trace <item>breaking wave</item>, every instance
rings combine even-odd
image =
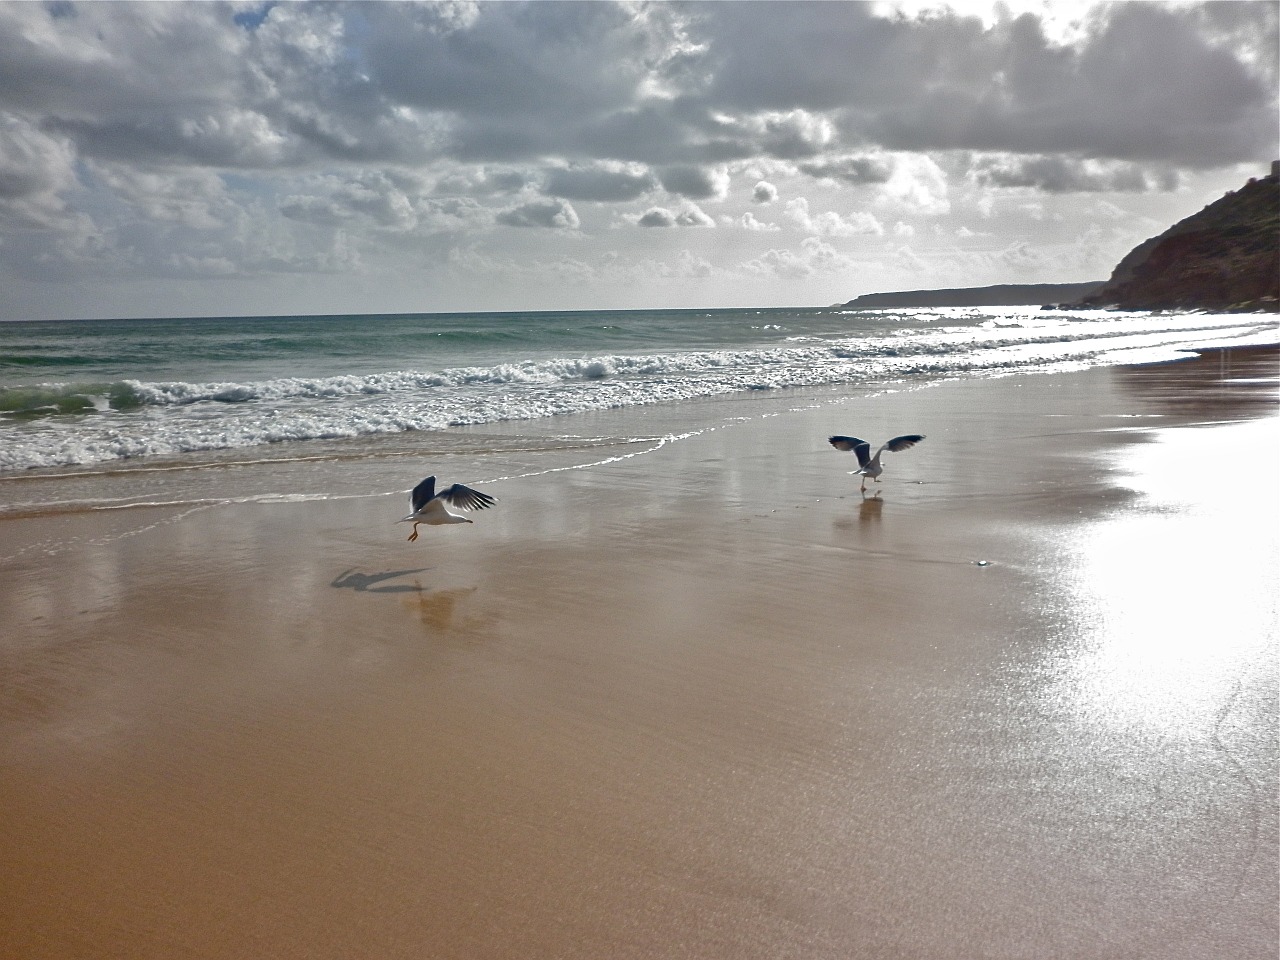
[[[1026,324],[995,316],[962,326],[885,330],[864,336],[778,335],[774,345],[739,349],[693,350],[517,360],[495,364],[317,377],[286,376],[221,382],[123,380],[0,388],[0,417],[8,441],[0,445],[0,470],[98,463],[121,458],[245,447],[261,444],[352,437],[547,417],[576,412],[689,400],[734,392],[870,382],[913,377],[941,377],[1113,363],[1155,353],[1166,356],[1208,337],[1246,336],[1258,327],[1246,318],[1122,315],[1102,319],[1067,316]]]

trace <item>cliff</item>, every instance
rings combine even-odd
[[[1228,194],[1159,235],[1140,244],[1120,261],[1109,280],[1098,290],[1081,298],[1078,305],[1133,310],[1278,310],[1280,297],[1280,162],[1268,177],[1249,181],[1243,188]]]
[[[836,307],[856,309],[902,308],[1039,305],[1078,301],[1101,287],[1102,280],[1084,283],[1064,284],[1011,284],[966,288],[874,293],[860,296]]]

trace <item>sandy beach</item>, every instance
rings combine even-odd
[[[1277,599],[1280,595],[1280,440],[1275,350],[1237,348],[1178,363],[894,387],[869,397],[820,388],[556,418],[555,431],[598,437],[641,417],[656,440],[609,451],[522,447],[520,423],[477,429],[457,451],[436,459],[326,460],[294,467],[332,499],[226,501],[273,484],[272,465],[222,471],[217,505],[35,512],[0,524],[0,958],[455,958],[459,960],[977,958],[1274,958],[1278,950]],[[405,492],[428,471],[493,493],[498,506],[407,543]],[[886,476],[861,497],[853,457],[827,446],[832,432],[879,440],[914,431],[928,438],[913,450],[885,456]]]

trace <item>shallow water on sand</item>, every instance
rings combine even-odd
[[[1223,372],[1219,360],[1155,369],[970,381],[871,396],[822,389],[763,406],[720,401],[694,409],[611,412],[573,419],[579,435],[674,438],[646,444],[460,451],[443,459],[442,478],[480,479],[501,501],[469,525],[428,531],[413,545],[396,526],[413,459],[328,460],[313,465],[351,499],[219,501],[215,507],[72,512],[8,520],[0,603],[16,631],[0,653],[1,920],[13,955],[758,958],[1274,957],[1277,944],[1276,590],[1280,453],[1270,356]],[[890,461],[878,496],[859,497],[850,462],[825,444],[830,432],[886,437],[910,429],[928,439]],[[1182,469],[1190,456],[1231,463],[1228,491]]]

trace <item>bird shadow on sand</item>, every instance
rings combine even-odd
[[[402,595],[400,602],[406,610],[415,615],[423,627],[435,632],[466,636],[482,633],[492,625],[493,617],[482,614],[467,614],[460,609],[461,605],[478,590],[475,586],[446,589],[427,589],[416,576],[411,583],[386,583],[388,581],[425,572],[432,568],[417,568],[366,574],[350,568],[333,579],[329,586],[359,592]]]
[[[419,593],[423,590],[420,584],[402,584],[380,585],[396,578],[423,572],[431,568],[419,568],[368,574],[357,572],[351,567],[331,581],[330,586],[343,589],[351,589],[357,592],[368,592],[389,594],[400,593]]]

